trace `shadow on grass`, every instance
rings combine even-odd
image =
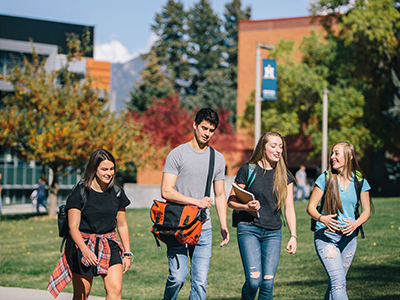
[[[353,272],[353,274],[357,274],[355,278],[352,278],[351,274],[349,273],[351,280],[355,281],[366,282],[366,281],[372,284],[376,284],[378,286],[386,285],[392,283],[398,284],[400,281],[400,266],[374,265],[369,265],[365,266],[357,266],[351,267],[350,272]]]
[[[350,298],[356,300],[366,299],[375,300],[396,300],[400,299],[400,292],[399,288],[400,278],[400,266],[376,265],[367,265],[365,266],[352,266],[347,276],[348,284],[351,286],[348,292]],[[325,292],[327,284],[327,276],[324,277],[319,280],[298,280],[290,282],[290,286],[299,288],[307,293],[312,291],[314,295],[317,289]],[[284,287],[288,283],[276,284],[274,285]],[[299,299],[306,299],[299,296]]]
[[[0,216],[0,220],[8,221],[17,220],[27,220],[33,217],[39,217],[48,215],[48,213],[46,212],[42,212],[38,213],[33,212],[31,213],[10,214],[4,214]]]

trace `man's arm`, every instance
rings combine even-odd
[[[225,187],[224,180],[214,181],[214,191],[215,195],[216,209],[218,216],[220,224],[221,229],[221,233],[223,240],[220,245],[221,247],[225,245],[229,242],[229,237],[230,239],[229,232],[227,226],[227,200],[225,192]]]
[[[163,173],[162,177],[161,190],[161,194],[162,198],[169,202],[173,202],[181,204],[190,205],[196,206],[200,208],[210,208],[213,202],[213,200],[209,197],[205,197],[201,199],[197,199],[190,197],[184,195],[174,189],[177,179],[177,175],[169,173]]]

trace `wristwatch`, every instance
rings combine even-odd
[[[134,258],[134,256],[132,252],[131,252],[124,252],[123,256],[125,257],[129,257],[132,262]]]

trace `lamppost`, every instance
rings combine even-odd
[[[256,75],[256,79],[255,84],[256,82],[255,93],[255,116],[254,141],[256,147],[259,138],[261,134],[261,70],[260,66],[261,60],[261,48],[270,50],[275,49],[275,46],[268,44],[257,42],[256,53]]]
[[[322,137],[322,151],[321,156],[322,154],[321,163],[321,172],[323,172],[328,169],[327,168],[328,148],[328,95],[329,91],[326,89],[323,90],[323,112]]]

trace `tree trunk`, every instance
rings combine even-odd
[[[57,179],[57,173],[52,169],[50,169],[49,176],[49,183],[50,199],[49,216],[56,216],[58,211],[57,204],[57,196],[58,192]]]

